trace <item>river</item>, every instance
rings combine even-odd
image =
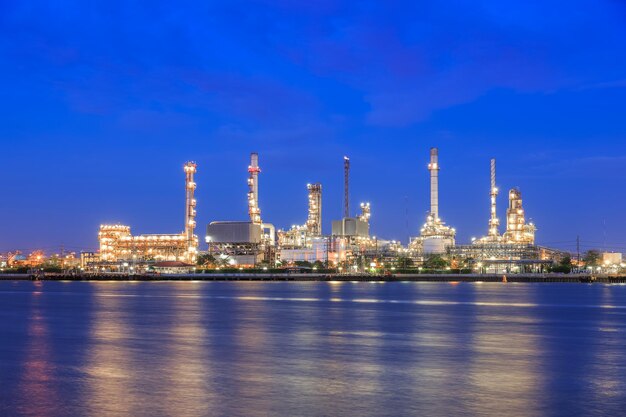
[[[405,416],[561,416],[626,415],[626,285],[583,284],[246,282],[56,282],[0,281],[0,416]]]

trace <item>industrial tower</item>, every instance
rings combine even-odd
[[[371,210],[370,203],[368,202],[362,202],[360,205],[361,213],[356,217],[360,220],[365,222],[369,224],[370,219],[371,215]]]
[[[307,184],[308,194],[308,216],[306,224],[307,231],[310,236],[321,236],[322,232],[322,219],[321,215],[322,205],[322,187],[320,183],[316,183],[312,184]]]
[[[509,206],[507,210],[507,229],[503,236],[505,241],[509,243],[534,244],[536,228],[533,223],[525,224],[525,214],[522,203],[521,192],[518,188],[512,188],[509,193]]]
[[[410,244],[410,249],[419,255],[430,254],[440,254],[445,253],[447,247],[455,245],[455,229],[445,225],[441,220],[439,216],[438,187],[438,182],[440,167],[438,161],[438,148],[431,148],[430,153],[430,161],[428,168],[430,175],[430,212],[428,213],[426,222],[420,231],[420,236],[412,240]]]
[[[439,220],[438,205],[438,182],[439,170],[440,170],[438,162],[438,148],[431,148],[430,153],[430,162],[428,166],[428,169],[430,173],[430,215],[435,221]]]
[[[258,176],[261,171],[258,162],[258,153],[251,153],[251,161],[248,170],[249,174],[248,183],[249,188],[248,197],[249,215],[252,223],[260,225],[262,224],[258,198],[259,197],[258,186]]]
[[[194,178],[197,168],[196,162],[186,162],[183,167],[185,175],[185,218],[184,231],[176,234],[152,234],[132,235],[130,227],[122,224],[101,224],[98,235],[100,246],[100,259],[103,267],[112,270],[121,268],[124,263],[131,263],[136,267],[146,268],[148,262],[174,261],[192,264],[196,263],[198,248],[198,237],[194,234],[196,225],[196,201],[194,196],[196,187]]]
[[[188,262],[195,263],[197,255],[198,242],[198,238],[194,233],[196,225],[196,201],[194,196],[196,187],[194,176],[197,170],[197,166],[195,162],[188,161],[184,166],[185,178],[186,199],[185,222],[185,234],[187,245],[187,257]]]
[[[491,184],[490,190],[491,206],[491,216],[489,221],[488,238],[493,241],[497,241],[500,240],[499,229],[499,220],[497,217],[497,209],[496,202],[499,191],[496,185],[496,160],[491,158],[491,162],[490,166],[491,170],[490,174]]]
[[[503,238],[499,233],[499,226],[500,222],[497,216],[497,197],[499,193],[499,190],[496,184],[496,160],[491,158],[490,165],[490,216],[488,224],[488,231],[487,235],[472,241],[472,243],[476,245],[489,244],[496,244],[502,242]]]
[[[344,218],[350,217],[349,212],[349,181],[350,163],[350,159],[346,156],[344,156]]]

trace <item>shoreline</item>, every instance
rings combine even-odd
[[[50,273],[42,276],[37,276],[26,274],[0,274],[0,281],[111,281],[131,282],[144,281],[234,281],[257,282],[286,282],[290,281],[299,282],[371,282],[457,282],[542,283],[579,283],[626,284],[626,276],[616,276],[581,274],[401,274],[381,275],[359,274],[350,275],[344,274],[324,274],[302,273],[279,274],[263,273],[216,273],[149,275],[108,274],[93,274],[71,275]]]

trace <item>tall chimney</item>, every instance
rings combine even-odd
[[[344,156],[344,218],[349,218],[349,180],[350,162],[349,158],[346,156]]]
[[[194,180],[194,174],[196,173],[197,167],[196,163],[192,162],[187,162],[184,166],[185,177],[186,199],[185,222],[185,238],[187,242],[187,253],[188,261],[192,263],[195,261],[198,243],[197,238],[194,234],[196,223],[196,201],[194,195],[195,194],[196,184]]]
[[[258,153],[251,153],[251,161],[248,170],[249,174],[248,182],[249,190],[248,194],[249,214],[251,222],[255,224],[262,224],[261,220],[259,204],[258,179],[258,175],[261,171],[258,164]]]
[[[437,221],[439,219],[438,208],[438,175],[439,171],[438,158],[438,148],[431,148],[430,153],[430,162],[428,166],[430,173],[431,205],[430,214],[434,220],[432,221]]]

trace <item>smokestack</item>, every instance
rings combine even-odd
[[[499,191],[496,185],[496,159],[491,159],[491,188],[490,192],[491,202],[491,209],[489,225],[489,231],[488,236],[495,238],[499,237],[499,233],[498,228],[499,224],[499,220],[497,217],[497,211],[496,202]]]
[[[258,162],[258,153],[251,153],[251,160],[248,169],[249,175],[248,182],[249,190],[248,194],[249,212],[251,222],[257,224],[261,224],[260,210],[259,205],[258,178],[258,175],[261,171]]]
[[[438,158],[438,148],[431,148],[430,153],[430,162],[428,166],[429,172],[430,170],[431,206],[430,213],[434,221],[438,221],[436,220],[439,219],[438,210],[438,175],[439,171]]]
[[[349,218],[349,180],[350,162],[349,158],[346,156],[344,156],[344,218]]]

